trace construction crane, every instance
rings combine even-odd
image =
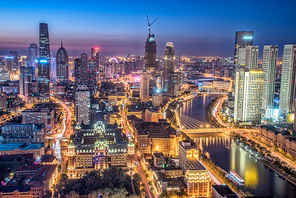
[[[145,15],[147,15],[148,29],[148,35],[150,38],[150,28],[158,18],[154,19],[152,23],[150,23],[148,14]]]

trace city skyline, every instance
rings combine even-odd
[[[89,53],[89,49],[94,46],[100,46],[102,55],[124,55],[129,54],[144,55],[143,47],[147,36],[147,23],[145,14],[148,13],[153,18],[159,18],[150,31],[155,37],[158,46],[157,55],[162,55],[165,48],[166,42],[173,42],[176,48],[176,55],[205,56],[221,56],[226,57],[233,56],[234,31],[254,31],[254,45],[260,45],[259,56],[262,57],[263,45],[270,44],[279,45],[279,55],[281,56],[284,45],[295,42],[294,36],[296,32],[295,23],[289,15],[296,3],[291,1],[286,2],[268,1],[268,3],[251,1],[247,3],[243,2],[198,2],[188,1],[181,5],[176,2],[150,2],[147,6],[142,3],[123,4],[118,2],[108,3],[104,2],[100,3],[92,2],[86,5],[82,5],[65,1],[59,4],[53,2],[46,7],[42,6],[35,1],[25,2],[18,1],[13,5],[3,2],[0,17],[4,19],[0,23],[3,28],[0,34],[0,53],[5,55],[11,50],[15,50],[25,54],[30,43],[37,43],[38,31],[38,23],[45,22],[49,24],[50,40],[52,54],[58,50],[61,36],[63,37],[64,45],[70,56],[77,56],[82,52]],[[270,11],[262,15],[267,6]],[[21,20],[16,16],[22,15]]]

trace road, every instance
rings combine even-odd
[[[216,105],[212,111],[212,115],[219,123],[220,124],[225,127],[228,128],[232,128],[229,124],[225,123],[224,123],[219,114],[219,111],[222,107],[223,102],[228,98],[225,94],[223,97],[221,97],[219,101],[218,101]]]
[[[135,159],[137,168],[140,175],[143,183],[145,187],[146,194],[147,194],[149,198],[154,198],[154,196],[152,192],[150,190],[147,179],[145,176],[145,174],[141,163],[140,163],[141,161],[138,156],[136,151],[134,157]],[[124,101],[122,108],[122,122],[124,129],[124,130],[126,134],[129,139],[130,141],[131,139],[128,128],[127,129],[126,122],[125,111],[126,101]]]
[[[61,164],[62,168],[62,172],[64,172],[66,165],[66,160],[63,161],[62,159],[61,150],[61,140],[64,138],[69,138],[71,134],[69,132],[68,134],[70,127],[71,129],[72,112],[70,108],[63,102],[53,97],[51,97],[51,101],[52,100],[57,103],[58,103],[63,107],[64,111],[63,123],[63,127],[61,131],[58,133],[56,138],[54,139],[56,140],[55,153],[57,159]]]
[[[146,194],[147,194],[149,198],[154,198],[154,197],[149,188],[148,182],[146,177],[142,166],[140,162],[139,158],[137,154],[137,152],[135,152],[135,159],[138,170],[139,173],[142,179],[143,183],[145,187]]]

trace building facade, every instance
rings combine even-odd
[[[149,72],[144,71],[141,75],[140,90],[140,100],[143,101],[148,101],[149,99],[149,91],[150,75],[147,73]]]
[[[68,62],[69,62],[68,58],[68,54],[66,50],[63,46],[63,42],[61,42],[61,46],[58,50],[56,56],[56,76],[57,82],[59,82],[67,84],[69,83],[69,75]]]
[[[296,68],[295,70],[296,62],[296,45],[285,45],[284,48],[281,79],[280,94],[280,101],[279,105],[280,115],[282,120],[287,121],[288,114],[293,113],[294,113],[295,109],[295,93],[296,85],[295,87],[296,79],[295,81],[296,75],[295,76]]]
[[[87,86],[85,85],[79,85],[77,88],[75,95],[75,99],[76,115],[76,122],[81,123],[79,124],[84,123],[85,125],[89,125],[90,123],[90,92]]]
[[[50,97],[50,91],[49,87],[50,81],[50,75],[51,71],[50,66],[51,66],[50,49],[49,37],[48,24],[44,23],[40,23],[39,36],[39,50],[38,71],[38,93],[39,93],[41,97],[40,98],[41,101],[45,102],[49,101]]]
[[[263,61],[262,65],[264,78],[262,96],[262,118],[265,118],[272,117],[269,112],[274,108],[274,94],[275,90],[276,72],[277,60],[278,50],[278,46],[270,45],[265,45],[263,51]]]
[[[162,81],[162,90],[166,92],[168,89],[168,84],[172,83],[173,82],[169,82],[169,77],[168,77],[171,73],[175,71],[175,52],[174,47],[172,42],[168,42],[166,45],[165,51],[164,54],[164,67]]]

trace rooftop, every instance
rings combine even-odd
[[[204,166],[196,159],[195,158],[191,158],[187,160],[187,166],[189,170],[206,170]]]
[[[44,145],[43,143],[31,144],[28,145],[23,143],[7,143],[9,144],[3,143],[5,144],[0,144],[0,151],[11,151],[16,149],[25,150],[32,150],[39,149],[45,146]]]
[[[233,198],[238,198],[238,196],[230,189],[228,185],[224,184],[225,185],[214,185],[212,186],[216,191],[218,193],[223,197],[230,198],[235,197]]]

